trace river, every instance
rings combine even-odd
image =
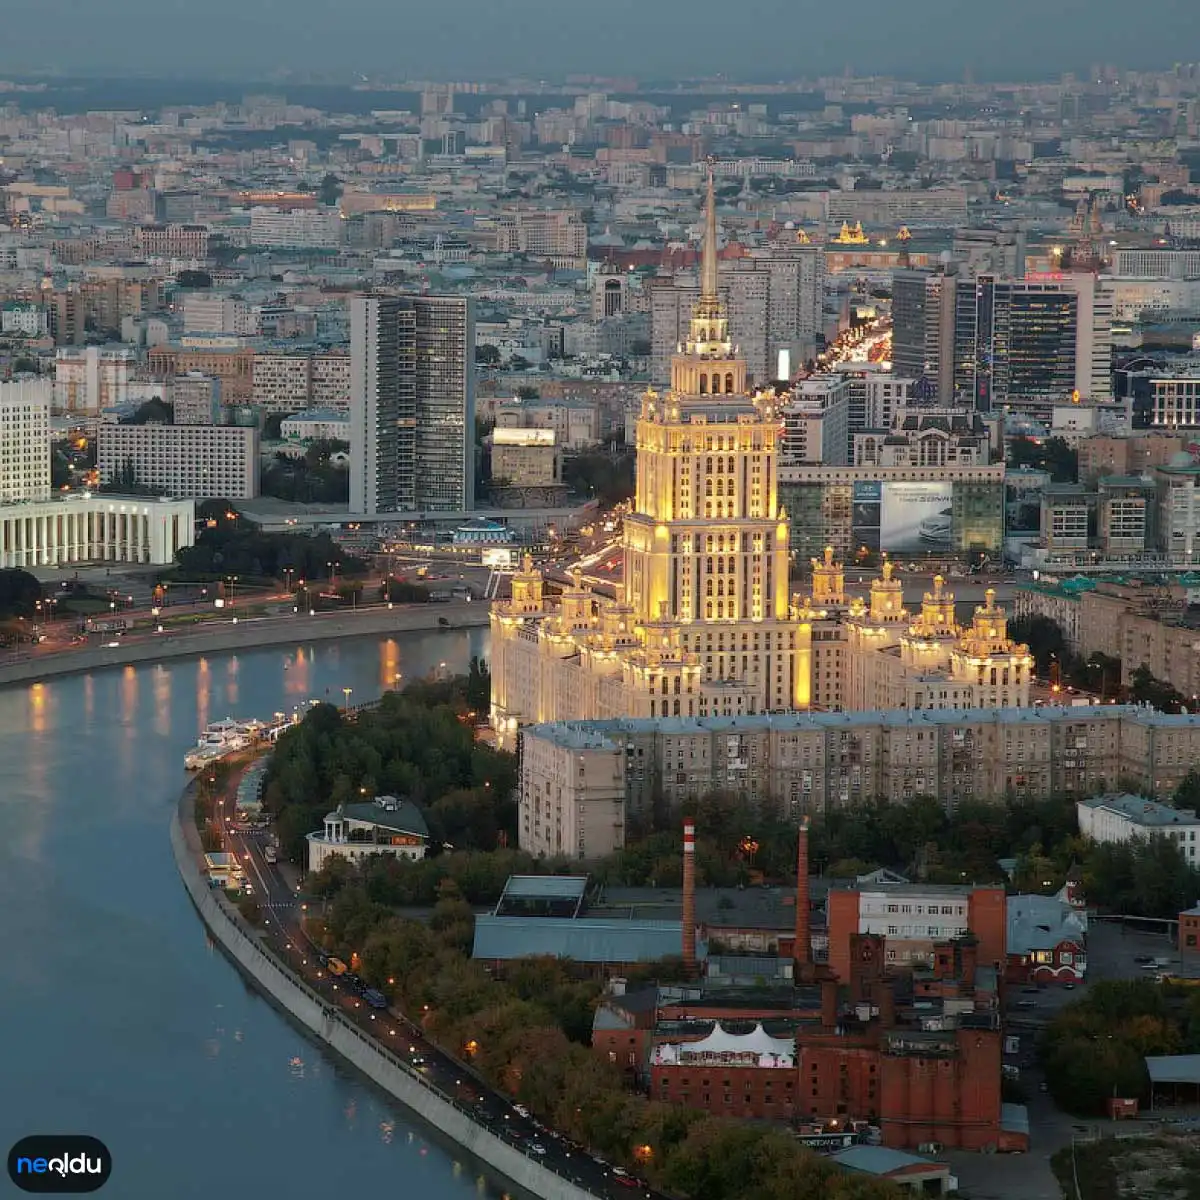
[[[477,1171],[431,1140],[406,1114],[304,1037],[256,994],[210,944],[178,878],[168,841],[168,823],[184,778],[181,756],[207,722],[227,716],[264,716],[319,698],[359,704],[400,680],[419,677],[443,662],[458,670],[486,646],[486,630],[324,643],[125,668],[0,691],[0,925],[6,932],[0,963],[0,1039],[5,1048],[0,1089],[0,1135],[7,1146],[29,1133],[87,1133],[103,1140],[113,1154],[113,1177],[104,1192],[126,1200],[193,1200],[265,1187],[285,1200],[344,1194],[454,1200],[494,1193]]]

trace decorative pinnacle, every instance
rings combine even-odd
[[[711,158],[708,163],[705,220],[702,251],[701,288],[701,299],[705,301],[717,301],[719,292],[717,249],[717,226],[715,204],[713,166]]]

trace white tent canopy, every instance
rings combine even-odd
[[[760,1023],[748,1034],[734,1034],[727,1032],[718,1021],[711,1032],[700,1041],[664,1044],[655,1047],[651,1065],[681,1065],[687,1063],[702,1065],[703,1060],[734,1065],[795,1069],[795,1039],[778,1039],[768,1034]]]

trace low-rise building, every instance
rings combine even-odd
[[[297,413],[284,419],[280,425],[281,436],[286,439],[298,441],[302,443],[320,440],[349,442],[349,415],[336,411],[312,409]]]
[[[332,857],[341,856],[356,865],[363,859],[379,854],[410,860],[424,859],[430,833],[423,814],[413,802],[383,795],[367,803],[343,805],[325,816],[323,830],[307,834],[309,873],[319,871]]]
[[[562,484],[562,462],[554,430],[545,428],[496,428],[492,435],[492,478],[494,482],[502,480],[509,486],[520,488],[529,487],[550,487]]]
[[[1200,820],[1194,811],[1163,804],[1144,796],[1124,793],[1103,795],[1076,803],[1080,834],[1100,843],[1121,843],[1158,836],[1175,841],[1190,865],[1197,866],[1200,862],[1197,857]]]
[[[1087,967],[1086,949],[1087,911],[1070,904],[1060,897],[1031,894],[1008,896],[1007,901],[1007,961],[1006,978],[1011,982],[1079,983],[1083,981]]]

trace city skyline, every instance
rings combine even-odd
[[[972,10],[969,20],[947,0],[926,0],[904,7],[866,0],[848,21],[843,10],[813,7],[797,12],[758,0],[737,9],[743,28],[771,35],[713,39],[708,30],[726,15],[721,7],[635,6],[627,0],[608,7],[602,24],[539,0],[524,0],[501,11],[468,1],[398,10],[374,0],[348,0],[334,26],[291,5],[284,22],[273,0],[211,0],[200,23],[164,20],[162,9],[143,0],[122,0],[101,10],[82,8],[70,0],[46,0],[37,20],[8,28],[0,55],[0,70],[31,74],[76,72],[92,76],[101,62],[105,72],[174,75],[180,33],[186,30],[191,77],[263,79],[284,71],[361,75],[399,72],[422,78],[494,77],[500,73],[550,79],[573,73],[599,73],[657,79],[739,75],[755,78],[835,75],[849,68],[858,73],[962,79],[964,71],[981,80],[1050,78],[1086,70],[1095,62],[1119,62],[1124,69],[1163,69],[1176,62],[1176,46],[1200,35],[1200,10],[1182,0],[1149,0],[1135,10],[1113,3],[1055,12],[1031,0],[1017,0],[993,11]],[[1169,38],[1138,39],[1147,27],[1171,34]]]

